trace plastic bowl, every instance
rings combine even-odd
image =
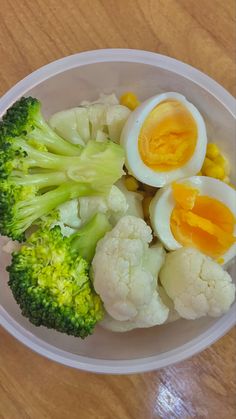
[[[96,99],[100,92],[108,93],[115,92],[119,95],[126,90],[135,91],[141,100],[160,92],[169,91],[176,91],[183,94],[196,105],[206,120],[209,137],[220,143],[224,151],[230,156],[235,156],[235,122],[234,118],[235,100],[226,90],[207,76],[190,66],[170,58],[153,53],[136,50],[109,49],[82,53],[64,58],[43,67],[22,80],[3,96],[0,102],[0,116],[4,113],[9,106],[22,95],[32,95],[42,100],[44,113],[48,116],[56,111],[77,105],[82,99]],[[121,334],[112,333],[98,327],[93,335],[84,341],[41,327],[32,326],[21,314],[8,288],[5,267],[9,261],[5,254],[0,254],[0,321],[4,328],[24,344],[39,353],[53,360],[72,367],[99,373],[134,373],[157,369],[183,360],[204,349],[225,334],[235,324],[235,305],[222,318],[203,318],[196,321],[180,320],[176,322],[147,329],[141,329]],[[232,166],[235,172],[235,162]],[[1,244],[6,239],[2,238]]]

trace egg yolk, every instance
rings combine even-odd
[[[160,103],[151,111],[144,122],[139,135],[138,142],[139,153],[146,166],[156,171],[167,171],[176,169],[184,165],[192,156],[196,147],[197,137],[197,125],[192,115],[188,110],[181,102],[174,100],[168,100]]]
[[[207,196],[203,196],[199,195],[199,191],[186,185],[176,183],[172,185],[173,196],[176,203],[171,215],[170,223],[172,234],[178,242],[184,246],[188,246],[197,248],[202,252],[215,259],[219,258],[232,246],[236,239],[233,234],[236,220],[234,215],[228,207],[218,200]]]

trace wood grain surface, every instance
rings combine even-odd
[[[235,56],[236,26],[235,22],[236,4],[233,0],[129,0],[0,0],[0,94],[6,92],[12,85],[37,68],[58,58],[81,51],[99,48],[121,47],[135,48],[153,51],[172,56],[198,68],[214,78],[232,93],[236,94],[236,73]],[[94,419],[209,418],[227,419],[236,418],[236,367],[235,330],[231,330],[227,335],[201,354],[177,365],[152,373],[124,376],[110,376],[96,375],[75,370],[62,366],[43,358],[26,348],[0,328],[0,419]]]

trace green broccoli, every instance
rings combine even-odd
[[[47,124],[43,121],[39,111],[40,107],[39,103],[36,99],[28,98],[23,98],[9,109],[0,124],[0,234],[8,236],[15,240],[23,241],[25,237],[25,232],[36,220],[52,211],[59,205],[69,200],[82,196],[104,194],[108,192],[113,183],[121,177],[124,160],[124,152],[122,147],[109,141],[98,143],[90,140],[84,148],[77,148],[73,155],[61,155],[63,149],[69,154],[70,144],[56,135],[54,139],[51,128],[47,137],[46,132]],[[65,150],[68,143],[69,150]]]
[[[14,185],[8,182],[0,182],[0,234],[11,237],[14,240],[21,242],[25,240],[25,231],[37,220],[47,214],[50,214],[52,210],[56,208],[61,204],[67,201],[81,196],[85,196],[95,194],[93,187],[88,185],[74,182],[67,182],[56,188],[40,195],[35,187],[22,187]]]
[[[5,132],[10,136],[21,138],[32,143],[43,145],[50,151],[64,155],[72,156],[80,154],[81,147],[73,144],[63,139],[53,131],[53,130],[47,123],[41,113],[41,104],[38,99],[30,97],[23,97],[13,104],[7,111],[3,118]]]
[[[89,277],[89,263],[93,258],[97,242],[112,228],[104,214],[98,213],[76,233],[69,237],[63,237],[59,225],[51,229],[40,229],[33,233],[19,251],[13,254],[11,265],[7,268],[10,278],[8,283],[16,300],[20,307],[23,315],[27,317],[34,325],[38,326],[42,325],[58,331],[83,338],[92,333],[95,325],[103,316],[103,307],[100,298],[95,292]]]

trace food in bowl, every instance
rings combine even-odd
[[[129,117],[122,132],[121,139],[121,143],[124,147],[126,152],[126,165],[128,169],[137,179],[146,184],[158,187],[162,187],[177,179],[190,176],[199,172],[202,166],[206,152],[207,138],[205,125],[202,116],[193,104],[189,103],[183,95],[171,92],[158,95],[147,100],[135,109]]]
[[[54,114],[47,123],[42,116],[39,100],[30,98],[22,98],[7,111],[0,125],[0,233],[20,243],[20,248],[13,253],[11,264],[8,268],[10,288],[24,315],[35,325],[41,325],[72,335],[83,338],[92,333],[97,323],[112,330],[123,331],[162,324],[180,318],[194,319],[205,315],[220,316],[229,309],[235,298],[235,287],[230,276],[221,265],[235,257],[236,191],[229,185],[230,179],[229,164],[215,143],[207,143],[206,127],[200,112],[179,93],[168,93],[155,96],[141,105],[134,95],[122,95],[120,104],[115,95],[103,96],[94,103],[84,102],[77,107]],[[175,246],[169,245],[171,239]]]
[[[205,254],[216,260],[221,260],[224,264],[236,256],[236,246],[234,233],[235,221],[235,191],[226,184],[214,178],[202,176],[197,176],[186,179],[182,179],[171,185],[158,191],[152,200],[150,206],[150,215],[153,228],[160,239],[168,250],[174,250],[182,246],[196,247]]]

